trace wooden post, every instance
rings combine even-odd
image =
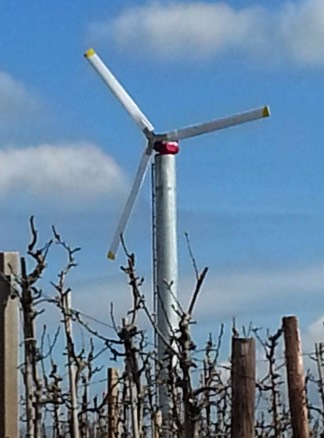
[[[15,438],[19,437],[18,430],[18,357],[17,353],[18,349],[18,298],[12,298],[14,281],[12,274],[18,274],[19,256],[17,252],[1,252],[0,255],[0,437]]]
[[[162,414],[161,410],[158,410],[152,414],[153,416],[153,432],[152,434],[153,438],[161,438],[162,436]]]
[[[323,365],[324,367],[323,360],[323,342],[318,343],[320,344],[315,343],[315,350],[317,366],[318,371],[319,391],[322,405],[322,409],[324,409],[324,394],[323,369]]]
[[[282,325],[284,334],[287,377],[289,401],[293,434],[293,438],[309,438],[309,432],[307,410],[306,402],[305,383],[303,365],[301,344],[300,335],[298,327],[298,322],[296,316],[291,316],[282,318]]]
[[[255,341],[253,338],[240,338],[232,337],[232,363],[231,374],[232,396],[231,427],[231,438],[254,438],[254,410],[255,406],[256,372],[256,364]]]
[[[118,370],[115,368],[108,368],[108,396],[107,400],[108,406],[108,438],[116,438],[118,435],[117,426],[118,428],[118,411],[119,413],[118,406]]]
[[[25,399],[26,430],[25,434],[27,438],[34,438],[34,429],[35,431],[33,419],[34,419],[33,394],[33,351],[35,340],[33,313],[31,307],[32,303],[31,290],[27,286],[27,282],[26,261],[22,256],[21,261],[21,276],[22,280],[21,303],[21,307],[23,316],[24,346],[24,356],[25,362],[23,371],[24,375]]]
[[[64,321],[67,343],[68,367],[69,380],[70,394],[71,405],[70,410],[70,432],[71,438],[80,438],[79,420],[78,415],[78,410],[76,372],[76,367],[73,361],[73,355],[71,350],[73,349],[72,321],[71,306],[71,291],[68,291],[62,298],[62,304],[64,307]]]

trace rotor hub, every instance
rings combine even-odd
[[[176,155],[179,151],[179,147],[178,142],[174,141],[158,141],[154,143],[154,150],[161,155]]]

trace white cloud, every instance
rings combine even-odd
[[[28,117],[36,112],[40,107],[40,102],[37,96],[35,95],[25,87],[23,83],[15,79],[6,72],[0,71],[0,124],[16,121],[22,117]]]
[[[257,325],[262,320],[267,319],[266,325],[274,317],[275,327],[279,327],[281,315],[299,314],[309,311],[316,314],[316,308],[321,308],[324,303],[324,268],[323,264],[300,268],[290,268],[255,270],[250,269],[243,272],[229,271],[223,274],[207,276],[196,304],[194,315],[200,325],[208,326],[212,325],[214,331],[215,323],[230,322],[234,316],[242,321],[246,318],[254,323],[258,319]],[[104,317],[111,301],[115,303],[118,316],[128,311],[130,304],[130,292],[121,274],[112,281],[109,279],[93,281],[91,286],[93,299],[90,305],[92,314]],[[184,309],[188,308],[195,284],[194,278],[190,276],[181,276],[178,291],[179,300]],[[152,286],[148,277],[142,290],[147,298],[148,303],[152,303]],[[320,331],[320,323],[318,322],[310,329],[314,338],[316,330]],[[83,296],[85,300],[87,295],[78,290],[78,299]],[[106,308],[102,305],[103,299],[106,303]],[[89,286],[85,286],[83,290],[88,290]],[[80,303],[81,310],[84,303]]]
[[[198,318],[216,315],[228,319],[234,316],[246,315],[253,320],[253,316],[277,314],[289,314],[302,312],[314,307],[314,302],[321,306],[324,289],[324,265],[319,265],[297,268],[268,269],[260,270],[248,270],[244,272],[230,272],[207,279],[196,309]],[[209,304],[215,302],[215,308]]]
[[[282,36],[282,40],[286,45],[287,50],[295,60],[301,63],[312,65],[320,64],[324,64],[324,48],[323,44],[324,34],[324,2],[321,0],[306,0],[295,3],[288,3],[283,9],[281,14],[280,29],[280,33]]]
[[[314,345],[317,343],[324,342],[324,315],[322,315],[319,317],[309,325],[303,334],[302,339],[303,351],[309,353],[309,352],[313,352],[315,349]]]
[[[267,60],[267,62],[282,60],[291,61],[308,65],[324,64],[324,2],[320,0],[301,0],[294,3],[286,1],[275,11],[257,5],[242,7],[233,7],[223,2],[211,3],[194,1],[188,2],[151,2],[143,6],[135,6],[124,10],[115,19],[91,25],[91,30],[96,36],[113,39],[121,48],[130,50],[138,55],[144,52],[164,60],[198,59],[215,56],[225,53],[234,53],[238,56]]]
[[[84,200],[89,201],[104,197],[110,199],[119,197],[126,190],[126,184],[123,172],[112,158],[97,147],[91,144],[79,143],[81,144],[67,144],[57,145],[45,144],[33,147],[19,148],[10,147],[0,150],[1,171],[0,176],[0,194],[4,196],[12,193],[31,194],[44,199],[49,197],[60,200],[65,200],[72,203],[76,200]]]
[[[320,342],[324,341],[324,315],[323,315],[320,317],[310,325],[308,330],[309,334],[314,342]]]

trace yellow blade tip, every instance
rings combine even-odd
[[[91,48],[87,50],[84,55],[87,59],[88,58],[96,54],[95,53],[95,52],[93,48]]]
[[[270,110],[269,106],[265,106],[263,110],[263,117],[269,117],[270,115]]]
[[[107,257],[109,258],[107,259],[114,260],[115,260],[115,254],[111,251],[109,251]]]

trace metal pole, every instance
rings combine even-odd
[[[18,344],[18,298],[12,298],[14,283],[14,275],[18,273],[19,259],[19,254],[16,252],[1,252],[0,257],[0,345],[0,437],[13,438],[18,437]]]
[[[176,189],[175,152],[171,153],[159,151],[160,153],[155,156],[155,176],[156,228],[156,241],[157,263],[156,275],[157,289],[157,325],[162,337],[158,335],[158,358],[162,368],[159,376],[163,383],[159,387],[159,403],[162,411],[163,419],[163,423],[166,424],[170,409],[170,396],[167,391],[167,371],[165,363],[166,342],[170,344],[170,338],[177,327],[178,319],[176,312],[177,306],[177,282],[178,278],[177,247],[176,220]]]

